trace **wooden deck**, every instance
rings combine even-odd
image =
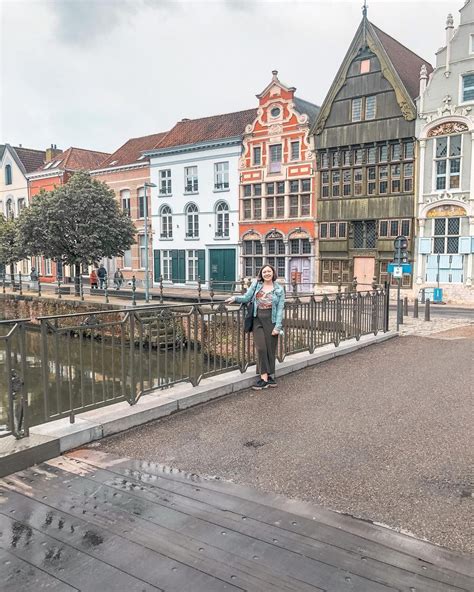
[[[29,590],[142,592],[156,590],[183,592],[204,592],[244,590],[264,592],[283,591],[371,592],[394,591],[420,592],[473,591],[474,583],[467,558],[378,526],[307,504],[257,492],[240,486],[170,470],[156,464],[122,459],[92,450],[80,450],[0,480],[0,539],[1,591],[20,592]]]

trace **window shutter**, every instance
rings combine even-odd
[[[198,250],[198,275],[201,281],[205,282],[206,278],[205,273],[205,250]]]
[[[183,283],[186,281],[185,270],[185,255],[186,251],[184,250],[179,250],[178,252],[177,250],[178,256],[178,282]]]
[[[430,254],[431,252],[431,238],[419,238],[419,254]]]
[[[462,254],[468,254],[472,252],[472,248],[474,247],[474,239],[471,237],[460,237],[459,242],[459,253]]]
[[[161,273],[160,260],[160,250],[155,249],[153,253],[154,253],[154,282],[158,284],[160,277]]]
[[[172,250],[171,253],[172,265],[171,263],[172,270],[171,275],[173,283],[174,282],[179,282],[178,267],[178,251],[176,250]]]

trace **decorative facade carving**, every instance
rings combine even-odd
[[[469,199],[469,193],[455,193],[455,194],[445,191],[434,195],[427,196],[425,200],[427,204],[434,203],[441,201],[450,200],[454,201],[467,203]]]
[[[444,122],[433,128],[428,132],[428,137],[435,137],[439,136],[465,132],[469,129],[467,125],[463,123],[454,121],[452,122]]]
[[[427,212],[427,218],[450,217],[464,217],[467,215],[466,211],[463,207],[454,205],[445,204],[433,208]]]
[[[281,135],[283,132],[283,126],[280,124],[273,124],[269,126],[268,131],[269,135],[273,136],[276,135]]]

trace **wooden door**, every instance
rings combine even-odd
[[[371,289],[373,278],[375,274],[375,258],[371,257],[355,257],[354,262],[353,277],[357,279],[357,291],[366,291]]]

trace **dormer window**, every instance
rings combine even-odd
[[[273,107],[270,112],[270,114],[272,118],[276,118],[280,116],[281,112],[281,111],[280,107]]]

